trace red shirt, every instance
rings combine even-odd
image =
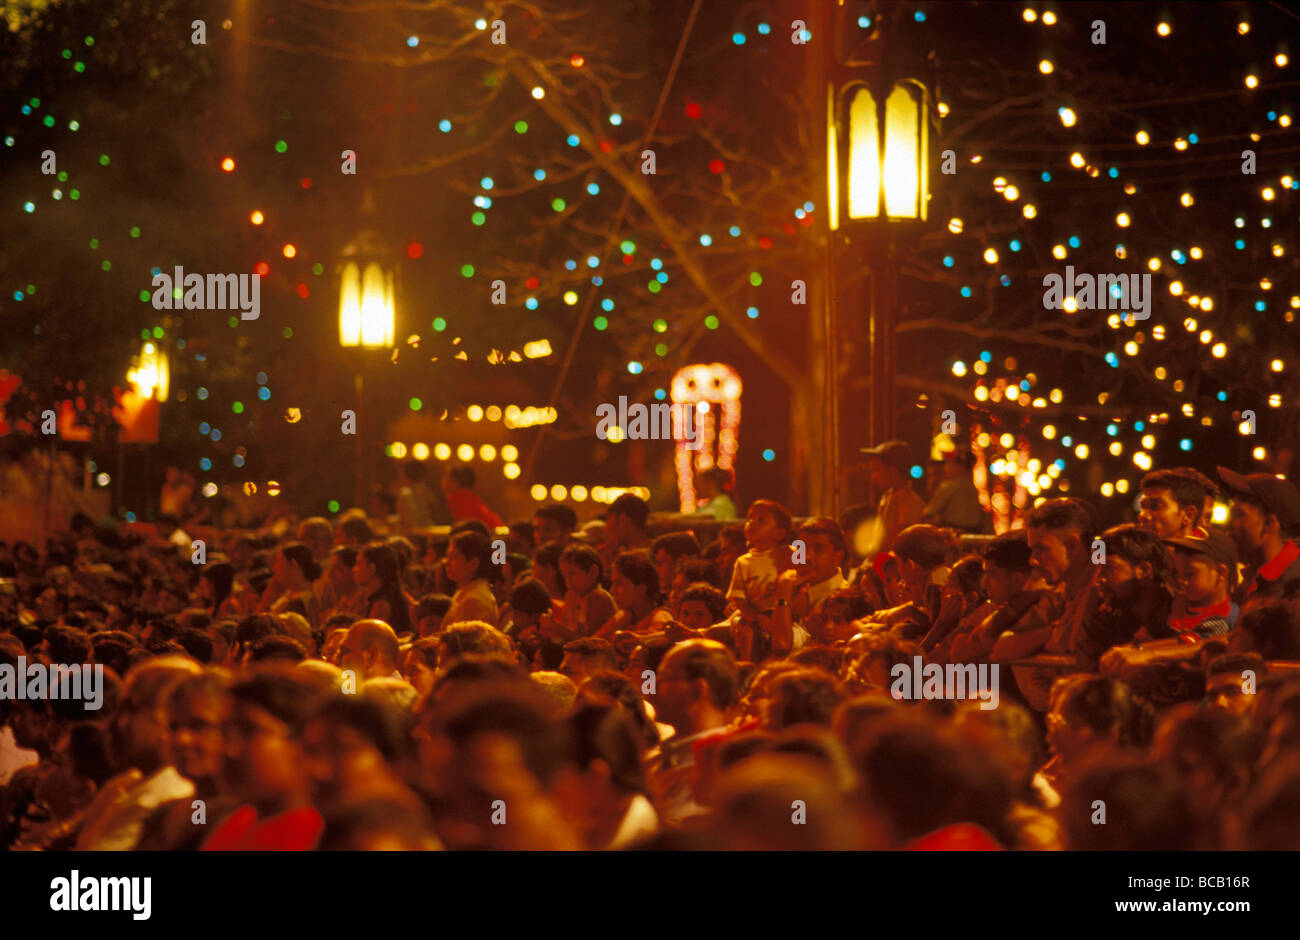
[[[316,847],[324,828],[324,820],[313,807],[287,811],[259,823],[257,810],[252,805],[243,805],[220,823],[202,847],[202,851],[311,851]]]
[[[503,521],[491,511],[476,492],[467,488],[462,488],[449,495],[449,508],[453,521],[457,522],[467,519],[476,519],[483,522],[491,530],[504,525]]]

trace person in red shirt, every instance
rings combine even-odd
[[[1300,579],[1300,547],[1291,538],[1300,522],[1300,495],[1293,484],[1269,474],[1240,474],[1220,465],[1216,471],[1233,500],[1228,527],[1239,558],[1247,566],[1237,593],[1243,613],[1262,602],[1278,597],[1289,582]]]
[[[484,523],[492,531],[505,525],[501,518],[494,513],[474,490],[475,480],[474,470],[467,466],[453,466],[448,469],[442,480],[443,491],[446,496],[453,523],[469,519],[475,519]]]
[[[238,683],[230,689],[232,708],[225,730],[226,758],[223,773],[228,791],[243,804],[217,824],[202,846],[202,851],[310,851],[317,845],[325,822],[311,802],[311,780],[295,729],[316,706],[318,700],[310,686],[282,674],[263,672]]]

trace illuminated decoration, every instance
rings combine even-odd
[[[394,345],[395,325],[394,274],[387,245],[381,235],[371,227],[362,229],[342,251],[340,257],[342,270],[339,313],[339,342],[343,347],[390,348]],[[375,213],[372,196],[367,192],[361,212],[364,221]]]
[[[911,78],[895,82],[882,102],[868,85],[858,80],[828,91],[828,195],[831,229],[836,231],[844,220],[867,220],[880,219],[926,221],[928,204],[929,136],[933,110],[931,96],[925,85]]]
[[[557,502],[567,501],[585,502],[589,497],[592,501],[610,505],[621,496],[629,493],[647,501],[651,498],[651,491],[647,488],[638,486],[626,487],[611,487],[596,485],[589,487],[579,484],[567,487],[563,484],[554,484],[549,487],[541,483],[531,485],[530,495],[533,500],[539,502],[550,500]]]
[[[152,398],[159,402],[167,401],[169,389],[169,362],[167,354],[159,345],[151,341],[146,341],[139,356],[133,359],[131,368],[127,374],[127,379],[136,394],[142,399]]]
[[[526,343],[523,350],[525,358],[542,358],[550,355],[553,353],[549,340],[543,339]]]
[[[688,365],[677,371],[670,382],[672,403],[695,406],[696,449],[689,448],[682,425],[682,409],[673,409],[676,469],[681,512],[688,513],[697,509],[694,475],[715,466],[734,471],[741,414],[740,403],[743,386],[739,374],[731,367],[722,363]],[[592,498],[601,501],[593,489]]]
[[[505,427],[512,429],[524,428],[553,423],[559,418],[556,409],[548,407],[536,407],[530,406],[522,409],[515,405],[511,405],[505,408],[503,416]]]

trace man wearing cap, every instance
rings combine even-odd
[[[877,516],[882,535],[877,551],[891,551],[902,529],[922,521],[924,501],[911,487],[909,474],[913,463],[910,445],[902,441],[888,441],[871,448],[862,448],[862,452],[870,457],[870,482],[881,494],[877,511]]]
[[[1237,553],[1230,538],[1212,529],[1206,538],[1180,537],[1163,539],[1164,543],[1172,548],[1172,578],[1177,590],[1169,622],[1170,629],[1181,638],[1185,637],[1192,641],[1228,633],[1236,623],[1240,610],[1229,596],[1236,585]]]
[[[1287,584],[1300,578],[1300,547],[1290,538],[1300,520],[1300,492],[1289,482],[1268,474],[1243,475],[1220,465],[1216,470],[1227,492],[1233,499],[1228,528],[1239,558],[1246,568],[1238,592],[1238,600],[1244,611],[1281,595]]]

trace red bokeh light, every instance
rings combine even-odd
[[[716,159],[710,162],[709,167],[710,171],[715,174],[721,174],[726,168],[725,162],[720,159]]]
[[[301,187],[304,189],[310,189],[312,186],[312,180],[308,177],[304,177],[300,182]]]
[[[633,261],[633,255],[629,254],[624,254],[622,257],[623,264],[627,265],[631,265]]]
[[[687,104],[685,111],[687,116],[692,119],[698,119],[702,114],[702,107],[697,103],[691,102]]]
[[[570,62],[571,66],[575,68],[582,68],[585,62],[584,57],[578,54],[571,55]]]
[[[423,246],[419,243],[413,241],[408,245],[407,250],[408,257],[415,259],[420,258],[424,252]]]
[[[533,290],[538,288],[540,284],[539,278],[535,276],[528,278],[525,283],[526,289]]]
[[[308,287],[305,283],[299,283],[296,289],[299,297],[305,299],[310,296],[310,291]]]
[[[763,236],[758,239],[759,246],[764,249],[770,249],[772,246],[772,242],[771,237]]]
[[[269,275],[269,265],[264,261],[259,261],[255,266],[254,270],[256,274],[260,275],[261,277],[265,277]]]
[[[613,145],[612,141],[606,140],[602,140],[599,145],[601,151],[607,154],[611,153],[613,149]]]

